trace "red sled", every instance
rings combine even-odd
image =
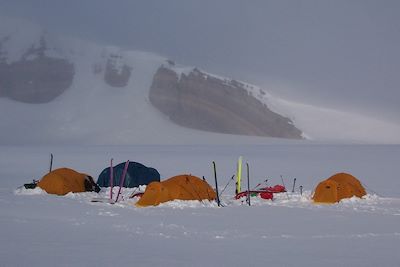
[[[235,197],[235,199],[239,199],[248,195],[248,194],[253,195],[257,195],[264,199],[273,199],[273,194],[274,193],[263,190],[253,190],[249,191],[246,191],[238,193]]]
[[[276,185],[272,187],[270,187],[260,188],[260,190],[272,193],[281,193],[286,192],[286,188],[284,186],[280,185]]]
[[[239,199],[243,197],[247,196],[248,192],[251,195],[257,195],[261,197],[263,199],[273,199],[273,194],[276,193],[281,193],[286,192],[286,188],[284,186],[280,185],[276,185],[272,187],[269,187],[261,188],[258,190],[245,191],[238,193],[235,197],[235,199]]]

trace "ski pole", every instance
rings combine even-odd
[[[110,198],[112,201],[113,195],[113,158],[111,158],[110,163],[110,183],[109,181],[110,185]]]
[[[204,203],[199,192],[196,189],[191,182],[188,176],[186,176],[186,182],[191,185],[192,189],[196,194],[198,198],[198,199],[203,205],[204,207]],[[193,196],[193,195],[190,191],[189,193]]]
[[[222,194],[233,179],[234,179],[235,175],[233,175],[226,185],[221,192],[221,196]]]
[[[214,171],[215,183],[216,188],[217,200],[218,207],[220,207],[220,201],[219,197],[218,184],[217,180],[216,165],[214,161],[213,162],[213,167]]]
[[[254,190],[258,188],[261,184],[261,183],[257,184],[252,190]]]
[[[282,183],[282,184],[285,188],[286,190],[286,188],[282,175],[280,175],[280,176]]]
[[[125,164],[124,168],[120,182],[120,184],[116,199],[115,203],[116,202],[118,202],[118,199],[121,192],[122,188],[124,184],[125,177],[127,172],[127,169],[129,165],[129,159]]]
[[[286,188],[282,175],[280,175],[282,183],[285,189],[288,200],[289,198],[289,196],[287,191]]]
[[[247,169],[247,181],[248,189],[247,193],[248,201],[248,205],[251,206],[250,193],[250,183],[249,179],[250,181],[249,174],[249,165],[250,164],[246,163]]]
[[[254,190],[258,188],[258,187],[262,185],[262,183],[260,183],[256,185],[253,189]],[[267,186],[268,179],[267,179],[262,182],[265,182],[265,186]]]
[[[49,172],[53,171],[52,170],[53,160],[53,155],[51,152],[50,157],[50,161]]]
[[[294,178],[293,182],[292,193],[294,193],[295,186],[296,182],[296,178]]]

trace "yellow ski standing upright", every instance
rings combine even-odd
[[[237,163],[237,172],[236,176],[237,178],[236,185],[236,194],[241,192],[241,183],[242,167],[242,156],[240,156]]]

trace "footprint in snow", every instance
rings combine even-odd
[[[109,212],[110,211],[104,212],[100,211],[98,214],[100,216],[117,216],[120,214]]]

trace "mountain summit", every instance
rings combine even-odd
[[[170,60],[154,54],[135,51],[124,50],[117,47],[105,47],[75,39],[51,35],[37,26],[24,21],[5,19],[0,35],[0,95],[3,107],[8,106],[13,115],[13,119],[3,118],[9,132],[6,137],[3,131],[1,140],[11,139],[15,142],[41,143],[46,139],[54,142],[61,141],[97,140],[101,143],[124,139],[129,143],[144,139],[151,132],[163,131],[164,135],[194,133],[189,128],[210,132],[229,134],[298,139],[302,139],[302,132],[296,128],[291,120],[269,109],[267,105],[252,94],[253,89],[264,95],[263,90],[245,83],[212,75],[193,67],[178,66]],[[165,138],[158,136],[157,140],[164,144]],[[25,134],[10,134],[17,131]],[[169,133],[167,129],[173,128],[173,132]],[[27,131],[32,134],[26,136]]]
[[[0,120],[2,127],[0,133],[0,144],[232,144],[258,144],[308,139],[321,142],[400,143],[400,126],[383,120],[344,111],[287,101],[272,95],[262,88],[234,79],[218,76],[194,67],[180,65],[169,59],[152,53],[125,49],[113,46],[106,46],[70,37],[52,34],[31,22],[12,18],[0,17]]]

